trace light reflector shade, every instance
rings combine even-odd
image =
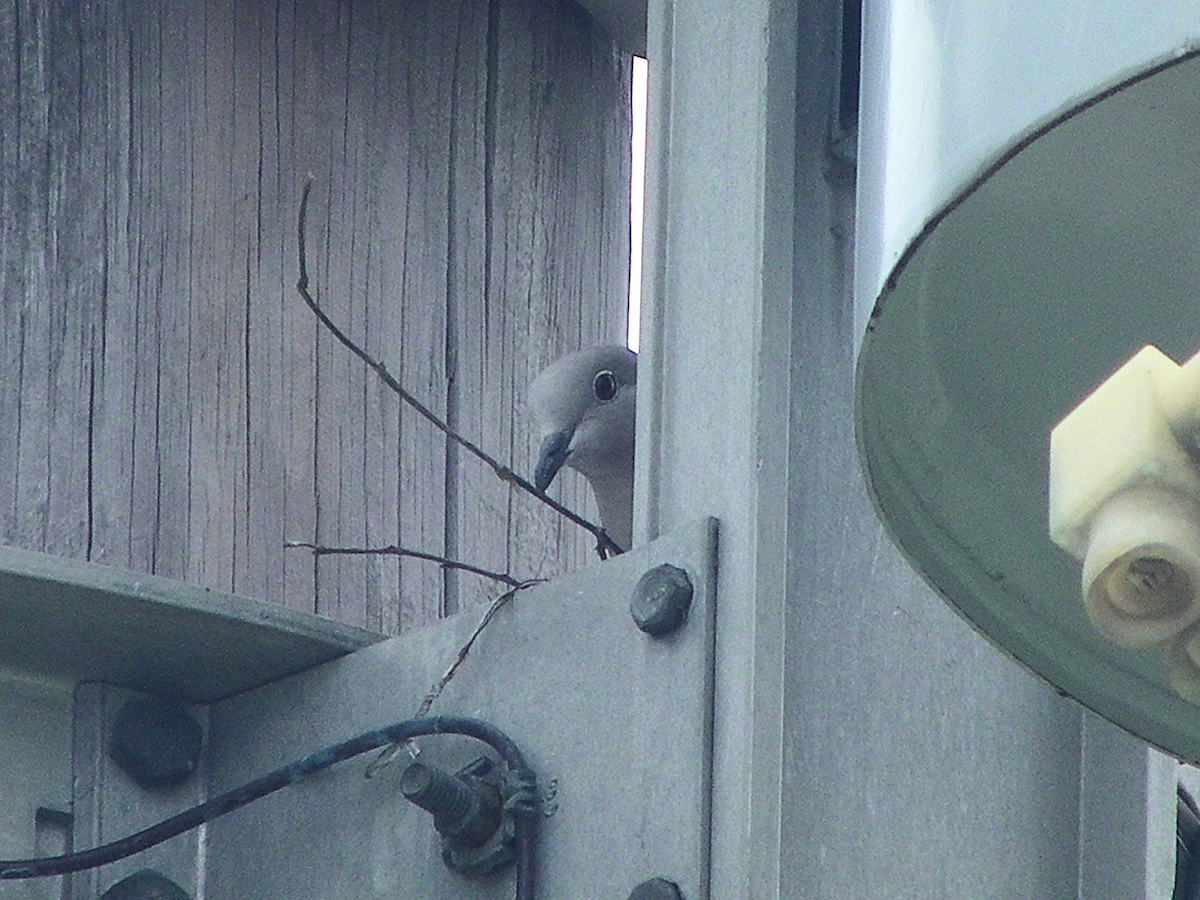
[[[1162,59],[1028,131],[933,216],[887,277],[869,321],[858,360],[857,409],[860,455],[875,504],[896,542],[926,579],[983,633],[1064,692],[1121,726],[1176,756],[1200,761],[1200,709],[1172,691],[1159,659],[1107,642],[1087,620],[1080,594],[1080,565],[1051,542],[1047,532],[1048,442],[1053,425],[1142,346],[1152,343],[1176,360],[1188,359],[1200,345],[1200,59],[1190,50]]]

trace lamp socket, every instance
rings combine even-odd
[[[1153,346],[1141,349],[1056,425],[1051,434],[1049,486],[1049,527],[1052,540],[1082,563],[1082,596],[1089,619],[1100,633],[1118,645],[1163,652],[1174,689],[1194,702],[1200,702],[1200,444],[1200,353],[1180,366]]]

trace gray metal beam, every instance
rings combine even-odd
[[[787,488],[793,286],[796,51],[800,38],[797,4],[757,0],[733,4],[712,0],[652,0],[648,20],[649,90],[646,233],[638,420],[637,540],[668,532],[698,514],[716,515],[722,522],[715,715],[712,897],[774,896],[779,884],[783,701],[783,635],[789,539]]]
[[[1021,900],[1130,897],[1080,872],[1098,852],[1114,852],[1141,885],[1153,885],[1162,782],[1147,747],[1126,748],[1102,779],[1082,748],[1124,739],[1103,721],[1084,726],[1083,712],[973,633],[912,571],[884,534],[867,501],[856,457],[852,410],[855,332],[851,293],[855,194],[844,150],[852,141],[834,125],[838,90],[839,4],[830,0],[749,0],[651,0],[649,11],[650,112],[635,539],[644,541],[702,513],[721,519],[714,730],[712,896],[724,898],[835,898],[938,900],[951,896]],[[1128,841],[1103,843],[1097,821]]]

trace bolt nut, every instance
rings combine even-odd
[[[442,859],[449,869],[465,876],[483,876],[507,867],[514,862],[516,831],[513,816],[517,809],[505,810],[502,797],[507,796],[501,788],[508,776],[502,775],[488,757],[479,757],[453,775],[415,761],[401,774],[401,792],[410,802],[434,814],[434,826],[442,837]]]
[[[476,777],[456,776],[415,761],[401,774],[400,787],[405,798],[434,815],[435,827],[438,832],[457,846],[474,849],[485,845],[500,827],[502,810],[498,790]]]
[[[190,895],[174,882],[154,870],[144,869],[117,882],[106,890],[100,900],[191,900]]]
[[[636,886],[629,896],[629,900],[684,900],[682,893],[676,884],[661,878],[653,878]]]
[[[630,612],[639,629],[654,637],[662,637],[675,631],[685,623],[691,604],[694,590],[686,572],[674,566],[664,564],[646,572],[639,580],[630,603]]]
[[[116,764],[144,789],[153,790],[174,786],[187,780],[198,768],[203,741],[203,727],[178,701],[161,697],[144,697],[127,702],[117,714],[110,739],[109,754]]]

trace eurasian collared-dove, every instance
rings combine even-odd
[[[585,475],[593,488],[603,528],[623,551],[631,547],[634,440],[637,354],[620,345],[603,345],[567,354],[544,369],[530,386],[529,404],[540,431],[542,442],[534,477],[535,486],[544,491],[564,463]]]

